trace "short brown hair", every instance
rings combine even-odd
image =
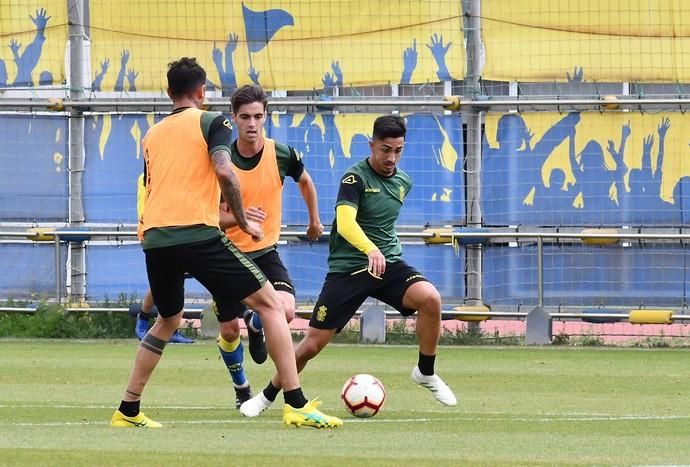
[[[260,102],[263,106],[264,111],[266,111],[268,100],[266,94],[260,86],[253,84],[255,85],[245,85],[235,90],[231,97],[231,104],[233,113],[236,113],[242,105],[249,104],[255,102]]]

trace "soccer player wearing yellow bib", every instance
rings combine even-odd
[[[137,315],[135,326],[135,335],[141,341],[148,331],[149,327],[149,319],[153,316],[157,316],[157,310],[155,307],[152,295],[149,289],[140,304],[137,304],[139,311]],[[144,173],[137,178],[137,219],[141,220],[146,200],[146,190]],[[183,335],[178,329],[174,332],[169,341],[171,343],[180,343],[184,344],[193,343],[193,340]]]
[[[302,370],[352,318],[358,309],[369,296],[387,303],[406,317],[417,312],[416,331],[419,344],[418,362],[410,374],[413,382],[430,390],[436,399],[444,405],[453,406],[458,404],[454,393],[434,371],[436,353],[441,331],[441,298],[437,290],[422,274],[402,260],[402,247],[394,227],[404,200],[412,185],[410,177],[397,167],[404,146],[406,130],[404,121],[400,116],[388,115],[376,119],[370,144],[371,155],[350,167],[342,177],[336,205],[336,218],[332,226],[329,244],[329,270],[312,314],[306,336],[295,348],[298,371]],[[248,417],[256,417],[272,404],[281,388],[279,375],[275,375],[265,389],[240,407],[241,414]]]
[[[234,126],[237,132],[237,138],[231,145],[231,160],[240,185],[244,211],[247,218],[261,225],[264,235],[263,240],[256,242],[240,228],[226,202],[221,203],[220,218],[220,227],[224,229],[229,240],[254,261],[277,292],[286,319],[289,323],[295,317],[295,291],[287,270],[280,258],[277,248],[282,220],[282,189],[286,177],[290,177],[297,183],[309,215],[309,224],[306,231],[308,239],[316,241],[324,230],[319,217],[316,188],[295,149],[265,137],[263,131],[266,116],[267,96],[258,85],[247,85],[236,89],[231,98]],[[222,357],[232,376],[237,395],[236,407],[250,398],[249,385],[243,371],[243,353],[237,316],[243,316],[247,327],[250,353],[255,362],[260,364],[267,360],[262,323],[259,315],[238,301],[234,305],[215,308],[220,327],[219,348]]]
[[[208,289],[219,307],[241,301],[257,312],[263,322],[268,351],[275,365],[280,383],[285,390],[284,423],[320,427],[334,427],[342,425],[342,421],[319,412],[317,401],[307,401],[300,386],[291,336],[279,299],[273,287],[252,261],[232,244],[218,227],[219,217],[218,201],[222,193],[240,228],[258,242],[264,238],[259,225],[245,217],[237,179],[230,163],[230,136],[222,127],[229,129],[230,123],[224,117],[199,110],[205,98],[206,73],[196,60],[185,57],[170,64],[168,71],[168,94],[173,102],[173,112],[150,129],[143,140],[147,192],[146,203],[138,231],[141,235],[151,292],[159,313],[157,320],[141,341],[121,404],[111,418],[111,426],[159,428],[161,424],[148,418],[140,410],[140,401],[145,387],[162,356],[166,344],[180,323],[184,301],[184,275],[189,273]]]
[[[231,242],[253,260],[276,290],[282,304],[286,319],[289,323],[295,317],[295,291],[290,277],[278,254],[277,248],[282,220],[282,189],[285,178],[290,177],[297,183],[308,211],[309,223],[306,234],[309,240],[316,241],[324,230],[319,218],[317,195],[314,184],[295,149],[264,137],[263,129],[266,116],[267,96],[258,85],[247,85],[236,90],[231,99],[233,118],[239,137],[231,144],[231,160],[239,182],[245,216],[261,225],[265,237],[258,243],[240,229],[227,203],[222,202],[220,206],[220,225]],[[244,371],[244,349],[240,337],[240,329],[237,316],[243,316],[247,327],[250,353],[255,363],[262,364],[267,357],[261,321],[258,314],[240,302],[229,305],[214,307],[219,324],[218,348],[223,361],[228,369],[235,391],[236,408],[252,397],[250,386]],[[143,299],[135,330],[142,339],[148,329],[148,318],[146,314],[152,307],[153,302],[149,292]],[[178,342],[173,334],[172,342]]]

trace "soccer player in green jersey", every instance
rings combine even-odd
[[[404,120],[400,116],[389,115],[376,118],[373,129],[373,139],[370,143],[371,155],[350,167],[342,177],[336,205],[336,218],[332,226],[329,248],[329,270],[312,314],[306,336],[295,348],[298,372],[302,370],[352,318],[357,310],[369,296],[391,305],[405,317],[417,312],[416,331],[419,344],[419,359],[411,374],[412,381],[429,389],[438,401],[447,406],[455,406],[457,402],[454,393],[434,371],[436,353],[441,331],[441,298],[435,287],[418,271],[402,260],[402,247],[395,229],[395,224],[405,198],[412,186],[411,178],[397,167],[404,146],[406,129]],[[256,417],[272,404],[281,388],[279,378],[275,375],[263,391],[241,405],[240,410],[243,416]]]

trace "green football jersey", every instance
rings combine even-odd
[[[403,171],[398,168],[395,174],[389,177],[384,177],[376,174],[369,164],[368,159],[364,159],[351,166],[342,177],[336,205],[349,205],[357,209],[356,221],[366,235],[385,257],[388,264],[401,260],[402,248],[396,231],[395,225],[404,200],[412,186],[411,178]],[[328,263],[330,272],[351,272],[368,267],[368,257],[353,246],[339,234],[337,224],[334,219],[331,231]]]

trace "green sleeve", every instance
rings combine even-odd
[[[202,134],[207,144],[209,154],[220,148],[225,149],[229,152],[231,152],[230,148],[232,133],[231,125],[229,119],[217,112],[209,112],[207,111],[202,113],[200,121]]]
[[[298,182],[304,170],[304,166],[300,156],[295,149],[289,146],[276,142],[276,157],[281,181],[283,181],[286,176],[292,177],[295,182]]]

